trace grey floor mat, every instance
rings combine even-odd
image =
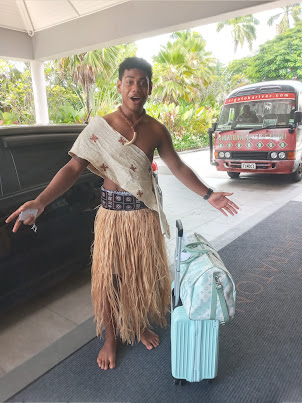
[[[302,253],[301,249],[302,229],[302,204],[298,202],[290,202],[221,250],[220,254],[233,276],[237,287],[237,313],[232,323],[221,328],[218,378],[211,386],[205,382],[190,384],[180,387],[173,384],[170,368],[170,340],[169,329],[159,329],[161,344],[156,350],[148,351],[142,345],[128,346],[119,346],[117,368],[113,371],[102,371],[97,367],[96,358],[102,343],[95,338],[23,390],[7,401],[14,402],[129,402],[133,403],[152,402],[207,402],[231,402],[302,402],[302,314]]]

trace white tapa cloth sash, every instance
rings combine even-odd
[[[108,124],[104,118],[96,116],[79,135],[69,152],[70,157],[75,155],[88,161],[89,162],[88,169],[94,173],[104,178],[108,178],[120,187],[145,203],[147,207],[158,212],[161,225],[162,233],[170,237],[169,228],[167,221],[160,202],[160,198],[156,182],[152,172],[152,166],[150,161],[146,154],[138,147],[133,144],[125,147],[125,144],[128,140]]]

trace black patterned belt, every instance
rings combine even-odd
[[[108,190],[102,187],[101,190],[101,204],[103,208],[110,210],[127,211],[143,209],[147,207],[143,202],[139,200],[131,194],[127,192],[114,191]]]

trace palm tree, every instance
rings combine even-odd
[[[268,22],[267,22],[269,26],[272,26],[274,22],[282,17],[280,21],[277,25],[277,30],[278,34],[282,34],[283,33],[288,29],[290,28],[290,23],[291,17],[294,22],[294,27],[297,23],[297,22],[301,20],[301,11],[302,9],[300,4],[296,3],[291,6],[287,6],[282,9],[283,11],[269,18]]]
[[[221,22],[217,24],[217,32],[220,32],[224,28],[228,26],[232,28],[232,34],[234,41],[234,53],[236,53],[239,43],[242,47],[245,42],[248,43],[250,51],[252,48],[252,44],[256,37],[256,30],[255,25],[259,25],[259,21],[251,15],[248,15],[244,17],[236,17],[236,18]]]
[[[179,46],[175,46],[169,41],[166,46],[161,49],[157,56],[152,59],[155,61],[153,81],[154,86],[153,95],[158,98],[164,103],[173,103],[177,104],[179,98],[186,98],[189,102],[192,98],[195,89],[191,84],[191,79],[193,71],[186,62],[186,58],[184,52]]]
[[[112,47],[99,50],[86,52],[78,55],[75,55],[61,59],[60,62],[62,70],[68,68],[71,72],[75,84],[80,84],[85,94],[88,120],[90,120],[91,110],[91,93],[96,81],[97,76],[101,74],[106,79],[108,79],[116,69],[120,52],[120,48],[117,46]]]
[[[214,59],[211,58],[209,53],[205,51],[205,41],[199,33],[188,30],[174,33],[171,38],[176,40],[173,42],[168,42],[166,46],[162,47],[158,55],[153,58],[155,62],[154,71],[154,89],[153,94],[159,98],[162,102],[178,104],[180,97],[190,103],[199,98],[200,88],[207,85],[210,81],[213,74],[213,63]]]
[[[206,42],[203,38],[201,34],[194,31],[187,30],[173,33],[171,37],[176,39],[174,46],[180,46],[184,50],[186,54],[186,58],[189,65],[196,70],[195,75],[196,80],[201,82],[205,87],[209,84],[213,76],[216,64],[216,60],[211,57],[211,53],[205,51]]]

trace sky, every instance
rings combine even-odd
[[[192,29],[202,34],[207,43],[206,50],[211,52],[214,57],[226,65],[235,59],[239,59],[243,57],[252,56],[259,47],[259,45],[273,38],[276,34],[276,25],[268,26],[267,21],[271,16],[279,13],[283,10],[279,8],[253,14],[260,22],[256,27],[256,31],[257,39],[253,43],[252,51],[250,51],[246,43],[241,49],[240,44],[237,51],[234,55],[234,44],[230,28],[226,27],[218,33],[216,23],[194,28]],[[152,63],[152,57],[157,54],[160,49],[161,45],[165,45],[169,40],[170,33],[146,39],[140,40],[136,42],[138,48],[137,53],[137,57],[142,57]]]

